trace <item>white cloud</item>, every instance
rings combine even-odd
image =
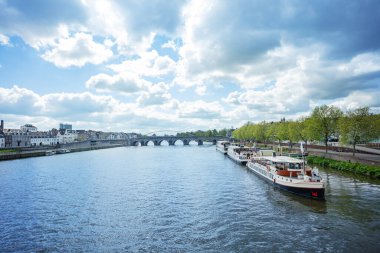
[[[0,45],[4,45],[8,46],[12,45],[10,43],[9,37],[6,36],[2,34],[0,34]]]
[[[62,38],[58,41],[57,45],[43,54],[42,57],[44,60],[51,62],[57,66],[63,68],[73,66],[81,67],[88,63],[97,64],[103,63],[113,56],[112,50],[111,50],[102,44],[95,42],[90,34],[81,33],[77,33],[72,37]]]
[[[140,105],[145,106],[164,104],[171,98],[171,94],[169,92],[169,85],[162,82],[157,82],[155,83],[147,80],[146,78],[152,77],[156,79],[174,73],[175,63],[169,56],[161,56],[154,50],[142,53],[138,59],[126,60],[119,64],[114,64],[107,66],[117,74],[112,75],[106,74],[99,74],[91,77],[86,83],[86,88],[94,88],[99,92],[122,92],[125,94],[134,94],[138,95],[137,101]]]
[[[45,115],[63,116],[74,115],[88,115],[102,113],[109,113],[111,112],[116,113],[121,107],[121,103],[117,100],[110,96],[104,96],[94,95],[88,92],[82,93],[53,93],[41,96],[41,98],[44,104],[44,109],[40,112]]]
[[[11,114],[43,116],[71,116],[96,113],[116,113],[122,110],[128,109],[126,104],[124,104],[110,96],[101,96],[92,94],[88,92],[80,93],[51,93],[43,95],[40,95],[26,88],[20,88],[16,85],[11,88],[0,88],[0,113],[7,114]]]
[[[169,87],[167,84],[163,83],[159,83],[157,84],[151,85],[149,86],[147,91],[141,93],[137,100],[138,104],[145,106],[154,105],[161,105],[166,103],[171,99],[171,95],[169,92]]]
[[[151,51],[142,52],[137,59],[126,60],[119,64],[113,64],[108,67],[117,73],[122,74],[126,73],[129,74],[134,74],[138,76],[155,77],[160,77],[175,72],[175,63],[170,57],[166,56],[160,56],[155,49]]]
[[[223,110],[220,104],[216,102],[205,102],[200,100],[191,102],[179,102],[170,98],[166,92],[168,88],[166,84],[161,83],[152,87],[150,92],[141,94],[148,94],[148,97],[141,96],[137,103],[124,103],[110,96],[99,95],[95,95],[88,92],[80,93],[53,93],[40,95],[30,90],[15,86],[9,89],[4,88],[0,88],[0,112],[6,118],[18,123],[33,122],[32,117],[40,119],[46,122],[50,119],[50,123],[46,125],[36,124],[40,128],[46,128],[48,126],[56,127],[56,123],[61,121],[76,122],[76,128],[80,128],[105,129],[104,125],[113,130],[120,130],[124,127],[124,132],[128,129],[138,130],[145,129],[151,129],[155,130],[159,126],[167,129],[175,126],[181,129],[192,129],[197,126],[202,128],[219,125]],[[149,107],[141,107],[138,103],[145,103]]]
[[[376,53],[367,53],[363,55],[358,55],[347,61],[341,60],[329,60],[325,58],[324,51],[320,46],[312,45],[308,47],[297,48],[293,46],[284,45],[271,51],[267,54],[266,58],[247,71],[236,76],[236,80],[240,80],[242,91],[232,91],[223,101],[233,106],[238,106],[243,105],[257,113],[255,118],[261,117],[260,111],[265,111],[274,114],[293,115],[299,113],[310,111],[314,105],[324,101],[326,102],[340,99],[344,100],[360,90],[364,93],[369,95],[373,89],[379,89],[379,83],[373,80],[380,79],[380,67],[377,61],[379,55]],[[372,100],[365,100],[364,104],[375,106]],[[275,70],[274,72],[270,67],[271,65]]]
[[[223,112],[223,109],[221,105],[217,102],[206,102],[202,100],[198,100],[196,101],[188,102],[186,101],[179,104],[178,115],[179,117],[184,118],[190,118],[207,119],[207,120],[220,118]]]
[[[138,77],[138,76],[132,74],[130,75],[126,74],[114,75],[103,74],[99,74],[91,77],[86,83],[86,88],[93,88],[100,92],[111,92],[113,91],[127,93],[135,93],[144,90],[148,90],[151,83]]]
[[[38,115],[40,111],[41,111],[43,107],[43,103],[41,103],[41,97],[33,91],[23,88],[19,88],[18,86],[14,86],[9,89],[0,87],[0,113],[3,114],[14,113],[12,114],[33,115]]]
[[[174,34],[180,22],[180,10],[185,1],[169,1],[164,0],[154,1],[123,1],[125,2],[115,1],[99,0],[91,1],[83,0],[82,2],[88,14],[87,26],[97,34],[114,38],[117,45],[119,53],[129,55],[138,55],[142,52],[147,51],[151,46],[155,36],[157,33],[166,34]]]
[[[342,99],[332,102],[331,105],[334,105],[338,107],[344,111],[355,109],[366,106],[370,105],[373,108],[380,108],[380,103],[379,96],[380,98],[380,93],[379,89],[368,92],[356,91],[352,93],[348,96]]]
[[[198,95],[203,96],[206,94],[207,88],[206,86],[202,85],[201,86],[197,86],[195,90],[195,91]]]
[[[161,46],[163,48],[169,48],[173,50],[173,51],[177,51],[178,49],[178,47],[174,40],[170,40],[168,41]]]

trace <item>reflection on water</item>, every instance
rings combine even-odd
[[[215,146],[159,146],[119,148],[3,162],[0,163],[0,248],[5,252],[24,251],[102,252],[106,251],[139,252],[244,252],[259,251],[348,252],[378,252],[380,248],[380,188],[379,184],[339,174],[329,170],[321,170],[322,176],[327,180],[326,201],[309,200],[275,188],[215,150]]]

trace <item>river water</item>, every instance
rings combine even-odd
[[[327,181],[326,201],[315,201],[296,196],[274,188],[269,184],[215,150],[215,146],[195,146],[127,147],[0,162],[0,252],[7,252],[213,252],[279,252],[380,252],[380,185],[322,170],[322,175]]]

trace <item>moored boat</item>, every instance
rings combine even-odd
[[[57,153],[53,150],[47,150],[46,152],[45,150],[45,155],[48,156],[50,156],[55,154]]]
[[[289,192],[306,197],[316,199],[325,199],[325,183],[322,177],[320,176],[317,168],[306,167],[303,160],[285,156],[258,156],[252,158],[247,164],[248,168],[257,175],[278,187]]]
[[[228,148],[230,144],[230,142],[228,141],[218,141],[216,144],[216,149],[224,154],[227,154]]]
[[[58,149],[57,151],[56,149],[56,154],[60,154],[69,153],[70,151],[70,149]]]
[[[231,145],[228,147],[227,154],[230,158],[236,162],[240,163],[243,165],[245,165],[254,155],[257,150],[256,148],[255,148],[240,146]]]

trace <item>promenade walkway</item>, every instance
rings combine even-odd
[[[323,150],[319,149],[308,149],[309,154],[318,156],[337,160],[355,162],[372,165],[376,165],[380,166],[380,155],[376,154],[372,154],[356,153],[354,157],[351,152],[338,152],[329,150],[327,153]]]

